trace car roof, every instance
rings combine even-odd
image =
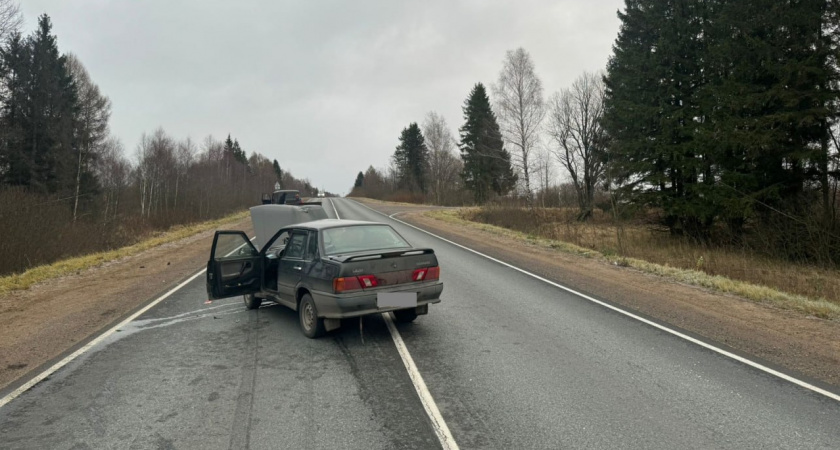
[[[314,221],[300,223],[288,226],[287,228],[305,228],[319,230],[350,226],[370,225],[385,226],[389,226],[389,225],[377,222],[340,219],[321,219]]]
[[[275,190],[274,193],[282,193],[295,192],[299,192],[299,190]]]

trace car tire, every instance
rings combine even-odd
[[[243,300],[245,304],[246,308],[250,310],[257,309],[261,306],[262,299],[257,297],[253,294],[243,294]]]
[[[317,310],[314,302],[311,296],[307,293],[302,296],[298,309],[300,326],[301,330],[305,336],[312,339],[320,337],[325,334],[324,319],[317,317]]]
[[[397,310],[393,311],[394,316],[396,321],[400,323],[410,323],[414,321],[418,316],[415,309],[403,309],[401,310]]]

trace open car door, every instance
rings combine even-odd
[[[207,295],[212,299],[218,299],[259,292],[261,288],[261,272],[262,262],[259,253],[245,233],[240,231],[216,231],[212,247],[210,259],[207,266],[206,279]]]

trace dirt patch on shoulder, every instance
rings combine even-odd
[[[439,235],[599,299],[607,301],[661,322],[667,323],[741,353],[796,373],[834,388],[840,387],[840,322],[807,317],[801,314],[675,282],[664,278],[527,243],[522,240],[487,232],[473,227],[456,225],[424,216],[422,212],[410,211],[396,217]]]
[[[117,321],[147,302],[174,287],[206,265],[214,232],[206,231],[184,239],[162,245],[146,251],[65,277],[49,280],[24,291],[14,291],[0,298],[0,374],[0,390],[21,378]],[[249,218],[225,227],[252,232],[251,222]]]

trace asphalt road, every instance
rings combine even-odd
[[[413,323],[396,327],[459,448],[703,448],[840,448],[840,403],[732,360],[386,218],[348,199],[333,199],[340,218],[388,221],[414,245],[435,248],[445,285],[443,301]],[[0,410],[0,449],[170,448],[231,449],[314,448],[440,448],[439,440],[381,315],[364,319],[362,333],[354,320],[320,340],[307,340],[298,329],[296,313],[275,305],[247,312],[239,298],[205,303],[204,280],[201,276]]]

